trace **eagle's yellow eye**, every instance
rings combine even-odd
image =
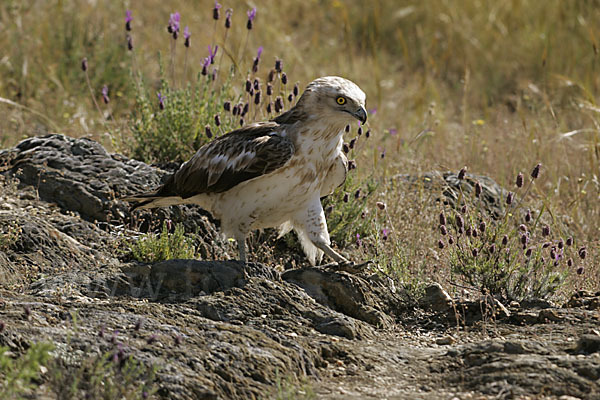
[[[346,99],[344,97],[340,96],[338,98],[337,96],[336,102],[340,105],[344,105],[346,103]]]

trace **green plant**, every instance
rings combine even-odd
[[[157,389],[154,383],[156,372],[156,367],[148,367],[131,356],[126,356],[122,347],[83,360],[77,368],[67,364],[63,359],[58,358],[53,360],[50,367],[49,382],[51,390],[61,399],[78,399],[82,398],[105,399],[133,399],[148,398],[154,394]]]
[[[184,226],[177,223],[172,233],[169,232],[169,228],[170,222],[164,221],[160,234],[149,233],[144,235],[134,243],[129,244],[133,257],[139,261],[149,263],[179,258],[194,258],[196,254],[193,239],[186,236]]]
[[[516,179],[517,193],[508,192],[506,199],[506,212],[498,221],[482,207],[481,198],[482,189],[479,182],[475,182],[474,197],[467,197],[462,191],[459,201],[463,203],[460,210],[450,209],[448,217],[443,210],[439,217],[439,230],[442,236],[438,243],[452,272],[462,282],[483,293],[489,293],[507,300],[521,300],[525,298],[544,298],[555,293],[565,281],[567,275],[576,270],[574,258],[584,260],[586,251],[583,246],[576,254],[573,237],[563,238],[556,218],[551,214],[549,223],[542,222],[547,209],[544,205],[538,212],[521,208],[520,206],[540,172],[540,163],[532,171],[528,185],[524,187],[524,176],[520,172]],[[459,180],[465,179],[465,168],[458,174]]]
[[[290,377],[284,377],[283,380],[276,369],[276,387],[277,391],[275,399],[279,400],[295,400],[297,399],[308,400],[316,398],[313,388],[308,383],[299,383]]]
[[[46,367],[51,359],[50,353],[54,347],[48,343],[41,342],[37,343],[33,343],[24,354],[17,358],[11,358],[11,354],[6,347],[0,347],[0,398],[5,399],[13,399],[20,398],[36,387],[42,371],[42,367]]]

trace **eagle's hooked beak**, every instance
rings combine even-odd
[[[364,107],[361,106],[360,108],[355,111],[355,112],[351,114],[356,118],[363,124],[367,121],[367,113]]]

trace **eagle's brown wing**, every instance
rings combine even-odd
[[[250,125],[226,134],[201,147],[191,159],[187,162],[160,187],[155,194],[159,197],[172,196],[178,196],[185,199],[201,193],[218,193],[226,191],[243,182],[274,171],[284,166],[294,153],[293,143],[281,133],[281,126],[275,122],[264,122]]]

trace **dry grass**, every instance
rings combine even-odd
[[[371,140],[361,138],[355,155],[359,168],[355,171],[362,180],[368,177],[378,184],[376,192],[366,200],[373,219],[371,234],[363,248],[348,243],[347,249],[357,257],[376,257],[389,271],[400,271],[403,280],[444,277],[444,260],[435,260],[437,208],[425,194],[411,194],[389,184],[388,178],[399,172],[413,174],[433,170],[457,170],[466,164],[472,172],[489,176],[509,189],[518,171],[528,172],[538,161],[543,164],[542,174],[526,200],[533,208],[546,208],[548,217],[589,247],[585,273],[577,277],[573,272],[570,287],[599,287],[600,181],[600,125],[598,55],[600,8],[592,2],[579,2],[522,0],[509,2],[436,0],[425,2],[382,0],[366,3],[355,0],[277,2],[232,0],[223,3],[222,15],[228,6],[234,9],[234,25],[224,46],[230,54],[240,54],[244,47],[246,10],[255,5],[259,12],[243,58],[248,61],[258,46],[264,46],[263,65],[271,66],[276,57],[283,58],[285,72],[302,86],[317,76],[334,74],[348,77],[359,84],[368,95],[368,108],[378,110],[370,116]],[[0,4],[0,47],[7,50],[0,60],[0,96],[27,108],[0,103],[0,110],[8,117],[0,121],[0,144],[7,147],[25,136],[49,130],[77,136],[88,135],[110,145],[105,128],[90,99],[78,62],[87,55],[94,88],[110,83],[113,95],[110,110],[121,132],[127,135],[127,118],[133,103],[128,54],[124,49],[124,8],[120,1],[13,1]],[[209,43],[223,43],[223,29],[213,33],[212,2],[153,1],[130,5],[134,13],[133,31],[137,67],[148,76],[157,76],[157,52],[170,53],[165,28],[169,13],[179,11],[192,32],[192,46],[187,64],[196,72]],[[375,201],[387,203],[386,215],[377,214]],[[383,244],[379,235],[383,228],[392,230],[389,240]],[[378,157],[383,147],[386,151],[385,160]],[[176,78],[183,82],[181,67]],[[242,72],[251,66],[240,64]]]

